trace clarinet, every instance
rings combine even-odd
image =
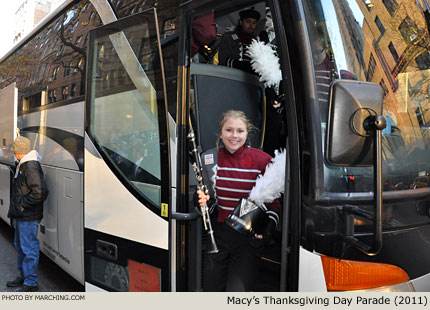
[[[203,184],[202,170],[202,166],[200,157],[198,153],[196,145],[194,131],[190,125],[190,131],[188,135],[188,138],[190,142],[194,159],[194,162],[192,163],[192,167],[197,180],[197,188],[207,195],[209,194],[207,186]],[[209,209],[205,203],[203,207],[200,207],[204,226],[205,230],[208,234],[210,243],[209,244],[208,253],[211,254],[218,253],[218,249],[215,240],[210,218]]]

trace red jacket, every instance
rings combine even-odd
[[[260,150],[246,146],[242,146],[239,150],[232,154],[224,148],[219,148],[218,155],[217,171],[215,179],[215,196],[217,200],[219,210],[218,215],[218,222],[223,222],[230,215],[241,198],[247,198],[255,184],[256,179],[260,174],[264,174],[267,164],[271,162],[272,157],[266,153]],[[276,225],[279,220],[278,214],[280,206],[279,201],[275,201],[267,205],[269,218],[275,221]]]
[[[191,52],[191,56],[194,56],[198,51],[201,46],[208,45],[216,38],[216,23],[214,19],[214,12],[210,12],[205,14],[194,19],[192,23],[192,33]]]

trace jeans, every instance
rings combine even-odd
[[[37,271],[39,260],[39,241],[37,235],[40,220],[34,221],[25,221],[15,220],[15,226],[14,245],[18,252],[18,261],[17,266],[20,278],[24,280],[24,285],[31,286],[36,286],[38,283],[38,278]]]

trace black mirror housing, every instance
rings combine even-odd
[[[329,114],[327,127],[325,159],[329,165],[338,166],[359,166],[364,167],[373,165],[373,149],[374,137],[365,126],[366,120],[377,115],[382,115],[382,107],[383,91],[379,84],[361,81],[349,80],[336,80],[331,85]]]

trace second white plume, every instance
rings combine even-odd
[[[261,205],[264,203],[270,203],[281,196],[284,191],[285,179],[286,151],[285,149],[280,152],[275,150],[275,156],[272,160],[266,167],[265,173],[257,178],[255,186],[252,189],[248,199],[253,200],[257,205]]]
[[[260,77],[260,81],[264,82],[265,87],[274,87],[277,89],[282,78],[280,67],[279,60],[273,48],[268,44],[263,43],[265,42],[253,39],[251,43],[247,49],[246,55],[251,58],[251,65],[253,69]]]

